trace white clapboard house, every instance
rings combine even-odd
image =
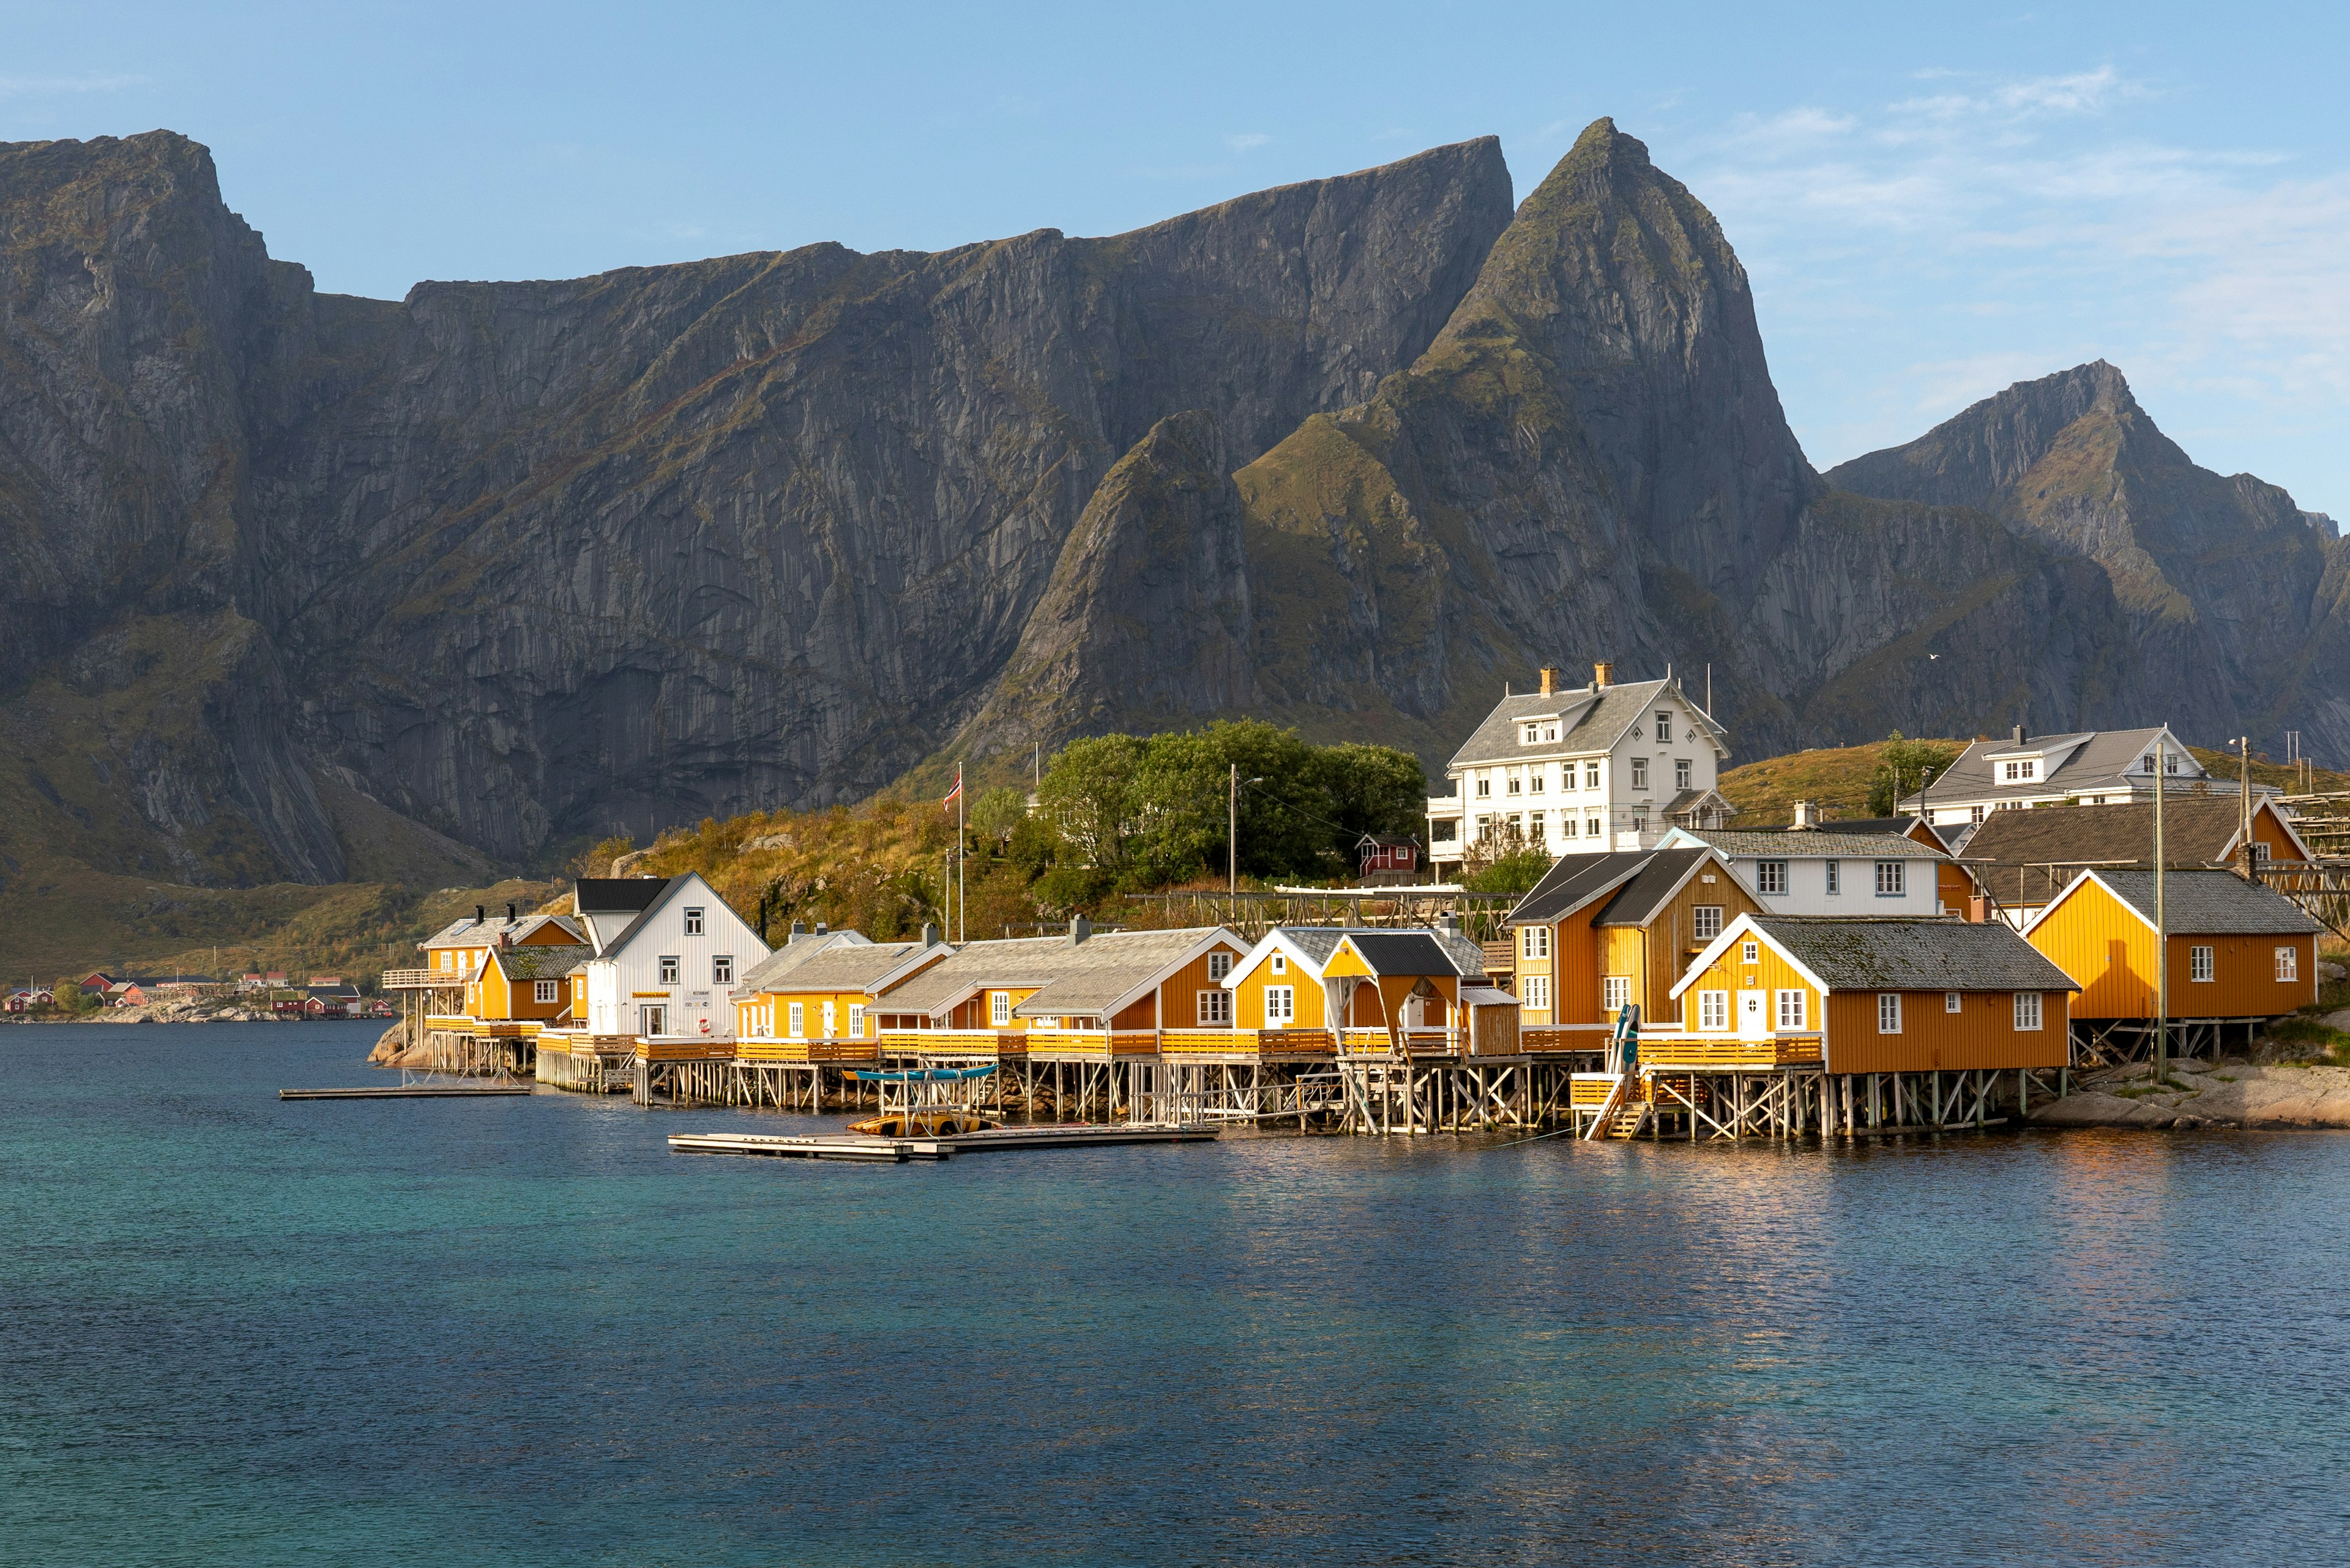
[[[577,885],[578,919],[596,950],[584,965],[588,1031],[598,1036],[734,1038],[736,1015],[730,994],[743,975],[770,954],[766,944],[697,873],[667,878],[582,878]]]

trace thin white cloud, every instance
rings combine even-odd
[[[141,75],[121,74],[88,74],[77,76],[33,76],[0,75],[0,95],[39,95],[113,91],[145,84],[150,78]]]
[[[1224,137],[1225,144],[1235,152],[1244,152],[1269,144],[1273,139],[1270,135],[1261,132],[1245,132]]]

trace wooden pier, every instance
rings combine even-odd
[[[802,1136],[726,1133],[671,1134],[668,1144],[679,1152],[885,1162],[946,1159],[957,1154],[1068,1147],[1212,1141],[1219,1134],[1213,1127],[1127,1124],[1074,1124],[1002,1127],[941,1137],[894,1138],[855,1134]]]
[[[477,1085],[414,1085],[308,1089],[280,1089],[280,1100],[368,1099],[385,1098],[437,1098],[529,1096],[534,1088],[526,1084]]]

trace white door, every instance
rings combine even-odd
[[[1762,990],[1749,988],[1739,992],[1738,1033],[1743,1039],[1762,1039],[1772,1033],[1766,1011],[1767,994]]]
[[[665,1027],[666,1007],[659,1005],[639,1005],[639,1033],[644,1036],[658,1036],[666,1033]]]

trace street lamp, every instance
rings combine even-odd
[[[1231,764],[1228,800],[1228,874],[1230,893],[1236,898],[1237,891],[1237,800],[1240,788],[1265,782],[1262,776],[1240,781],[1236,763]]]

